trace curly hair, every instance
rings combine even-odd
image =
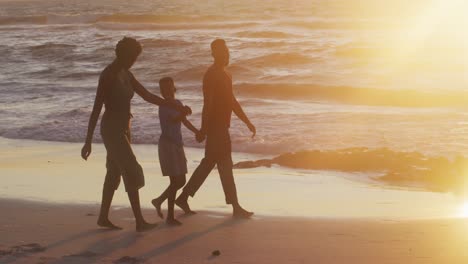
[[[124,57],[133,56],[138,56],[142,51],[142,47],[141,45],[136,39],[128,37],[125,37],[119,41],[116,46],[115,50],[116,56],[120,58]]]

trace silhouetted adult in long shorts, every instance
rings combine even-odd
[[[105,112],[101,121],[101,134],[107,153],[106,165],[107,171],[103,187],[101,208],[97,224],[102,227],[113,229],[121,229],[109,220],[109,212],[114,193],[118,187],[122,177],[135,218],[137,231],[145,231],[153,228],[157,225],[148,223],[144,220],[141,210],[139,195],[139,189],[144,186],[145,182],[142,168],[136,159],[131,147],[130,127],[131,111],[131,100],[136,92],[147,102],[158,105],[167,105],[185,114],[191,113],[190,108],[175,104],[165,100],[158,96],[151,93],[140,84],[129,70],[133,65],[142,51],[140,43],[134,39],[125,37],[117,45],[115,50],[116,56],[115,60],[105,68],[100,77],[93,109],[89,121],[86,140],[81,152],[82,158],[86,160],[91,153],[91,147],[93,135],[103,104],[105,108]]]
[[[211,44],[211,49],[214,62],[205,73],[203,81],[203,90],[204,102],[202,116],[202,126],[201,131],[196,141],[203,142],[206,136],[205,156],[184,188],[182,194],[176,199],[176,204],[188,214],[193,213],[190,208],[188,202],[189,195],[193,197],[216,164],[217,166],[225,195],[226,203],[232,205],[233,209],[233,216],[237,218],[248,218],[254,214],[247,211],[241,207],[238,200],[236,187],[233,175],[233,164],[231,156],[231,143],[229,131],[231,120],[232,111],[245,123],[254,136],[256,132],[255,126],[251,123],[233,94],[232,83],[232,78],[230,74],[225,68],[229,63],[229,50],[224,40],[220,39],[216,39]]]

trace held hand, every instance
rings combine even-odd
[[[197,133],[196,134],[196,139],[198,143],[202,143],[205,139],[205,135],[203,133],[199,132]]]
[[[192,113],[192,109],[188,106],[185,105],[184,108],[185,115],[191,115]]]
[[[81,152],[81,156],[85,161],[90,156],[92,148],[91,147],[91,143],[85,143],[85,144],[82,149]]]
[[[248,128],[252,133],[252,138],[254,138],[256,134],[256,130],[255,126],[251,123],[250,122],[246,124]]]

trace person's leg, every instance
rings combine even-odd
[[[109,219],[109,213],[111,204],[115,190],[104,187],[103,189],[101,206],[99,215],[97,223],[99,226],[114,229],[122,229],[122,228],[113,224]]]
[[[182,223],[176,220],[174,216],[174,207],[177,190],[183,187],[185,183],[185,175],[181,175],[179,176],[172,176],[170,177],[171,181],[170,186],[170,190],[168,194],[168,215],[166,221],[167,225],[181,225]]]
[[[127,191],[127,192],[132,209],[136,222],[136,230],[139,232],[149,230],[157,226],[157,224],[151,224],[146,222],[142,214],[140,203],[139,192],[138,190],[134,190],[130,191]]]
[[[106,161],[106,165],[107,171],[103,187],[102,198],[101,204],[100,211],[97,223],[99,226],[108,228],[113,229],[122,229],[114,224],[109,220],[109,214],[110,208],[114,194],[115,190],[119,186],[120,180],[120,171],[118,167],[108,156]]]
[[[162,141],[160,138],[158,145],[158,154],[160,166],[162,171],[163,175],[167,175],[169,170],[169,164],[173,164],[172,155],[169,154],[171,150],[170,146],[167,140],[162,139]],[[161,218],[164,218],[161,208],[162,203],[166,200],[170,191],[170,184],[161,195],[151,201],[154,207],[156,208],[158,216]]]
[[[128,130],[124,135],[118,135],[118,138],[113,143],[116,164],[117,162],[122,172],[122,176],[135,219],[136,223],[136,230],[139,232],[151,229],[157,226],[157,224],[150,224],[145,221],[141,210],[139,193],[139,189],[145,186],[143,169],[137,161],[130,144],[130,134]]]
[[[190,208],[188,204],[188,197],[191,196],[193,197],[198,190],[204,182],[215,165],[215,162],[209,159],[204,158],[196,169],[181,193],[175,202],[175,204],[181,208],[187,214],[191,213],[195,213]]]
[[[233,174],[233,169],[232,160],[230,156],[217,162],[217,166],[223,188],[225,194],[226,202],[227,204],[231,204],[233,208],[233,217],[240,218],[247,218],[252,217],[253,213],[246,210],[241,207],[238,201],[237,192]]]
[[[164,218],[164,216],[161,209],[162,204],[168,197],[170,191],[171,189],[171,187],[170,184],[160,196],[156,198],[151,201],[154,207],[156,208],[158,216],[161,218]]]

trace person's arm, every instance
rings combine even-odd
[[[132,85],[134,90],[141,98],[147,102],[160,106],[161,105],[165,105],[165,104],[169,105],[164,99],[150,92],[130,73]]]
[[[191,122],[187,120],[186,116],[182,115],[175,117],[170,121],[175,122],[182,122],[182,124],[196,135],[199,135],[200,131],[196,128],[195,127]]]
[[[184,120],[183,118],[182,122],[186,128],[193,132],[196,135],[198,135],[200,132],[191,122],[184,117]]]
[[[239,119],[243,121],[247,126],[252,133],[253,133],[252,137],[255,137],[256,133],[256,129],[254,125],[252,124],[247,116],[243,110],[240,104],[235,97],[234,95],[233,97],[233,111]]]
[[[91,153],[91,148],[94,131],[101,112],[104,101],[106,91],[109,89],[110,78],[108,73],[103,72],[100,77],[93,108],[92,112],[89,119],[88,126],[87,134],[86,138],[85,143],[81,151],[81,155],[84,160],[87,160]]]
[[[162,105],[166,105],[176,110],[182,114],[186,115],[190,115],[193,111],[189,108],[191,107],[175,104],[172,102],[165,100],[159,96],[156,95],[150,92],[130,73],[132,85],[134,89],[135,92],[146,101],[153,104],[160,106]]]
[[[196,135],[197,135],[201,132],[189,121],[188,121],[185,115],[180,115],[173,117],[171,121],[174,122],[182,122],[182,124]],[[178,100],[176,100],[176,104],[180,105],[184,105]]]

